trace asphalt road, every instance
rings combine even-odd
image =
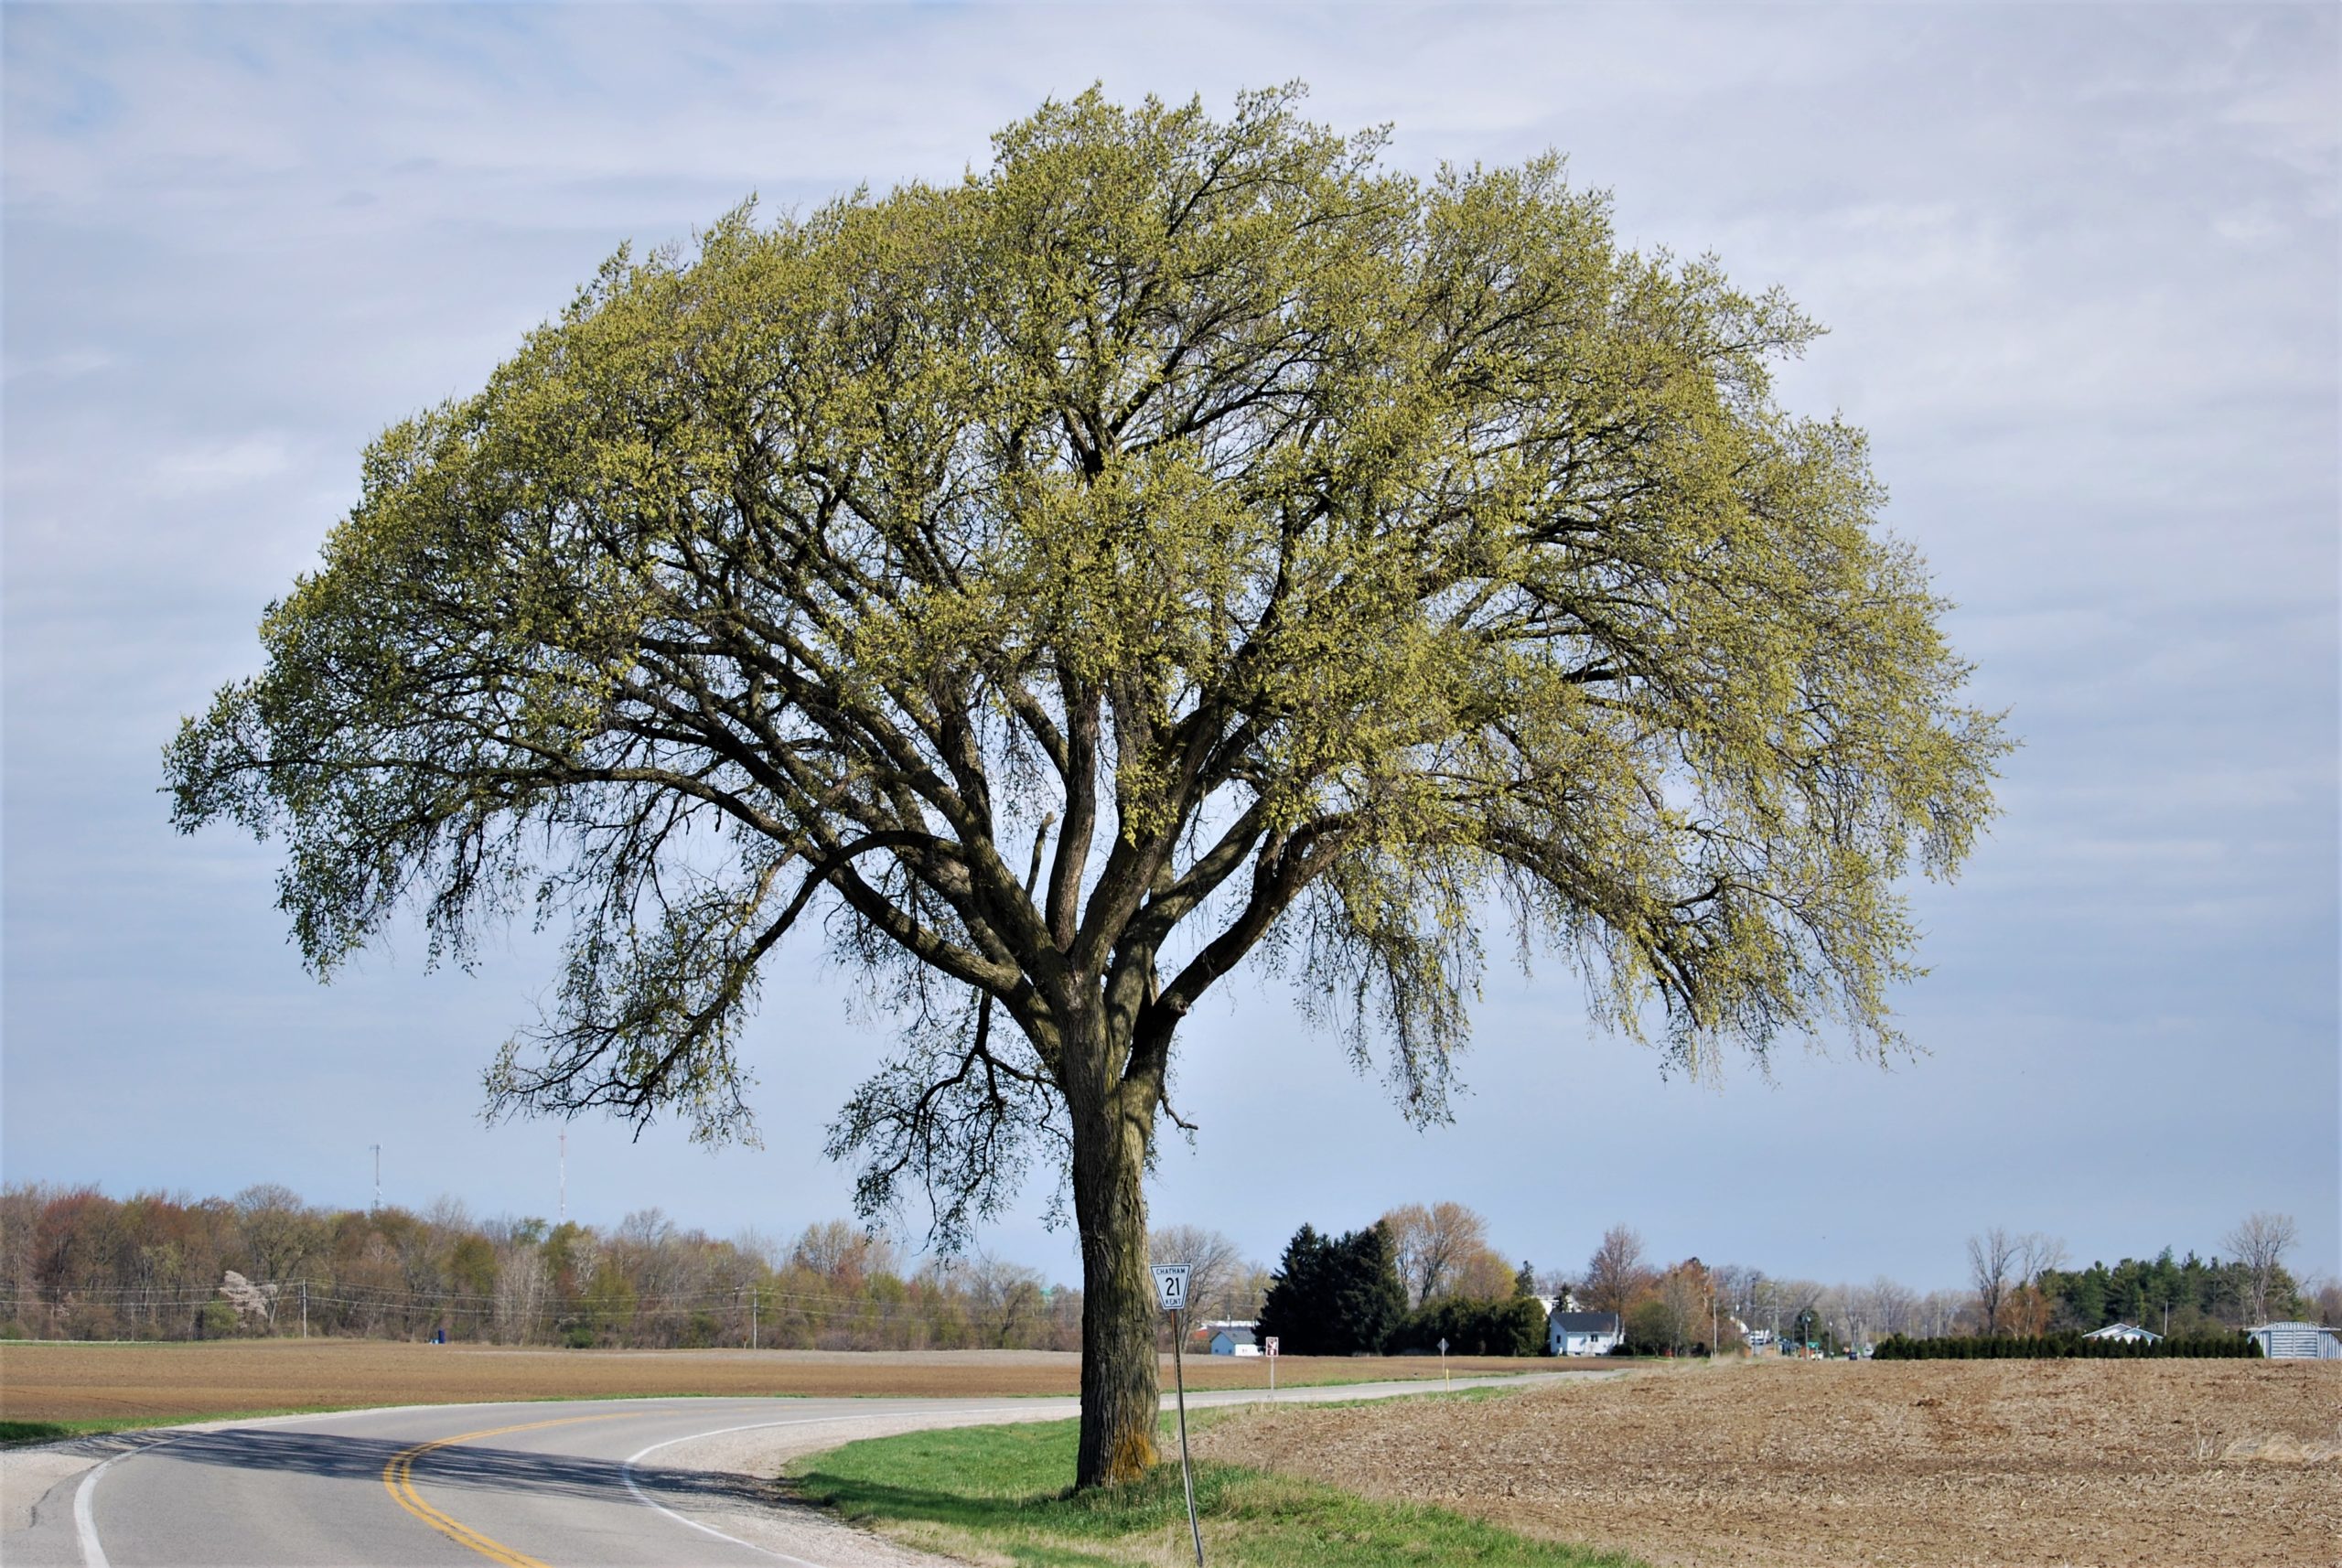
[[[923,1561],[805,1509],[780,1505],[747,1471],[768,1474],[778,1458],[882,1433],[1073,1415],[1074,1400],[673,1399],[407,1407],[141,1433],[68,1445],[88,1460],[43,1491],[27,1527],[0,1536],[0,1557],[12,1568],[305,1568],[324,1564],[418,1568],[480,1568],[483,1560],[513,1568],[667,1568],[790,1563],[842,1568]],[[1284,1401],[1360,1399],[1427,1391],[1421,1382],[1284,1391]],[[1196,1407],[1259,1400],[1258,1392],[1191,1394]],[[1456,1381],[1545,1381],[1552,1376]]]

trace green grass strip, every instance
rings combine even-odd
[[[86,1426],[48,1422],[0,1420],[0,1445],[18,1444],[53,1441],[82,1434]]]
[[[804,1459],[791,1469],[795,1495],[919,1547],[1038,1568],[1177,1563],[1192,1559],[1176,1459],[1133,1483],[1076,1495],[1064,1485],[1075,1467],[1079,1423],[1069,1421],[955,1429],[859,1442]],[[1369,1500],[1320,1483],[1208,1462],[1196,1469],[1197,1498],[1208,1563],[1259,1568],[1376,1568],[1461,1563],[1516,1568],[1640,1568],[1634,1558],[1531,1539],[1440,1508]],[[1165,1451],[1176,1455],[1176,1434],[1166,1423]]]

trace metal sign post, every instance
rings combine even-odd
[[[1189,1265],[1153,1265],[1152,1270],[1159,1307],[1172,1316],[1173,1340],[1183,1484],[1198,1568],[1204,1568],[1204,1557],[1193,1488],[1185,1410],[1182,1346],[1184,1336],[1183,1313],[1187,1302]]]
[[[1268,1336],[1264,1337],[1265,1352],[1270,1363],[1269,1391],[1273,1398],[1275,1391],[1276,1360],[1279,1351],[1279,1337],[1275,1336]]]
[[[1449,1378],[1446,1357],[1450,1342],[1444,1337],[1438,1341],[1438,1348],[1441,1358],[1444,1391],[1452,1391],[1452,1384]]]

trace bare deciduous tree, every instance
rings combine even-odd
[[[2004,1308],[2010,1290],[2022,1280],[2016,1276],[2022,1240],[1997,1225],[1980,1235],[1971,1237],[1967,1243],[1971,1283],[1986,1335],[1999,1333]]]
[[[1809,1279],[1783,1278],[1767,1282],[1770,1298],[1769,1304],[1777,1324],[1777,1333],[1788,1339],[1799,1338],[1799,1325],[1810,1315],[1817,1324],[1820,1318],[1821,1305],[1829,1288],[1820,1282]]]
[[[1235,1242],[1221,1232],[1195,1225],[1180,1224],[1151,1229],[1147,1241],[1151,1263],[1187,1263],[1189,1267],[1187,1319],[1191,1322],[1241,1317],[1253,1270]]]
[[[972,1319],[987,1348],[1007,1348],[1022,1328],[1041,1316],[1045,1306],[1042,1277],[1036,1270],[979,1251],[965,1273]]]
[[[2068,1249],[2063,1238],[2049,1236],[2041,1232],[2028,1232],[2016,1239],[2016,1276],[2018,1283],[2037,1288],[2045,1273],[2064,1268],[2068,1259]]]
[[[1588,1261],[1578,1294],[1588,1310],[1624,1313],[1650,1278],[1643,1261],[1644,1250],[1641,1237],[1630,1228],[1622,1224],[1610,1227]]]
[[[1488,1245],[1486,1219],[1461,1203],[1444,1201],[1427,1207],[1418,1204],[1403,1205],[1386,1213],[1380,1221],[1391,1235],[1397,1270],[1407,1289],[1411,1307],[1454,1292],[1457,1278],[1466,1262]]]
[[[1914,1334],[1918,1329],[1919,1317],[1919,1299],[1916,1293],[1891,1278],[1880,1274],[1861,1294],[1862,1309],[1868,1325],[1880,1337]]]
[[[1963,1292],[1948,1289],[1938,1289],[1928,1293],[1918,1303],[1919,1332],[1928,1337],[1942,1337],[1952,1332],[1968,1303]]]
[[[2225,1235],[2222,1241],[2247,1272],[2252,1323],[2267,1322],[2269,1300],[2285,1255],[2299,1242],[2298,1230],[2293,1216],[2267,1211],[2255,1211]]]
[[[898,1263],[894,1245],[886,1237],[840,1219],[808,1226],[792,1246],[789,1261],[820,1274],[846,1290],[859,1290],[864,1281],[874,1274],[897,1273]]]
[[[1658,1283],[1657,1294],[1660,1306],[1660,1321],[1664,1325],[1668,1348],[1681,1355],[1693,1341],[1707,1342],[1713,1327],[1714,1298],[1713,1280],[1695,1258],[1666,1271]]]
[[[1756,1316],[1756,1299],[1758,1287],[1765,1278],[1762,1271],[1747,1265],[1725,1263],[1710,1271],[1717,1290],[1727,1310],[1753,1327],[1760,1326]]]
[[[299,1275],[309,1260],[327,1247],[326,1230],[293,1190],[277,1184],[259,1184],[242,1190],[235,1200],[253,1273],[261,1281],[282,1282]]]
[[[508,1249],[497,1259],[492,1326],[496,1339],[510,1346],[528,1343],[535,1337],[545,1313],[553,1279],[543,1253],[532,1246]]]

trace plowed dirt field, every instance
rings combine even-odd
[[[167,1420],[269,1409],[644,1395],[989,1396],[1078,1393],[1080,1357],[1049,1352],[586,1351],[294,1339],[169,1345],[0,1344],[0,1416],[21,1421],[67,1421],[113,1417]],[[1438,1363],[1423,1358],[1326,1359],[1287,1357],[1279,1362],[1279,1385],[1439,1377]],[[1187,1383],[1197,1389],[1265,1387],[1269,1370],[1264,1359],[1188,1357]],[[1552,1370],[1549,1360],[1450,1359],[1456,1374]],[[1173,1380],[1166,1356],[1163,1385]]]
[[[2342,1363],[2175,1360],[1767,1364],[1660,1370],[1477,1401],[1246,1412],[1215,1424],[1198,1444],[1212,1458],[1300,1474],[1373,1496],[1450,1506],[1533,1534],[1623,1550],[1658,1564],[1777,1565],[2239,1565],[2335,1568],[2342,1550]]]

